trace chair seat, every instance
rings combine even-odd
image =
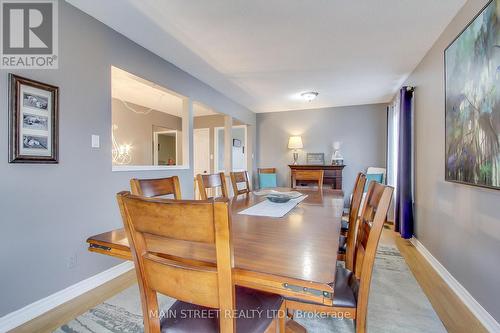
[[[334,290],[333,307],[352,308],[356,308],[357,304],[357,296],[359,287],[359,283],[356,279],[351,271],[347,269],[337,265],[335,277],[335,282],[328,284],[333,287]],[[287,298],[287,299],[304,303],[313,304],[324,305],[313,302],[309,302],[301,300],[294,298]]]
[[[339,246],[338,253],[344,254],[346,253],[347,243],[346,244],[347,239],[346,236],[340,235],[339,240]]]
[[[356,279],[351,271],[347,269],[340,266],[337,266],[334,285],[334,292],[333,307],[340,307],[355,308],[357,305],[357,296],[359,287],[359,283]]]
[[[283,298],[278,295],[270,294],[242,287],[236,287],[236,311],[242,315],[236,318],[236,331],[239,333],[257,333],[264,332],[272,322],[272,314],[277,312],[280,308],[283,302]],[[176,301],[166,313],[167,315],[161,320],[161,332],[174,332],[178,333],[183,332],[214,333],[219,332],[219,325],[218,310],[192,304],[180,301]],[[203,318],[199,318],[196,314],[204,314]],[[190,312],[193,315],[189,316]]]

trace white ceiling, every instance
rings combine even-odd
[[[360,0],[354,1],[336,0],[142,0],[66,0],[136,42],[212,86],[234,100],[256,112],[265,112],[324,107],[388,102],[404,80],[416,66],[466,0]],[[304,102],[298,96],[302,91],[319,91],[319,97],[314,102]]]
[[[214,112],[212,109],[205,105],[197,102],[194,102],[193,105],[193,115],[194,117],[203,116],[216,115],[220,115],[220,113]]]
[[[127,106],[133,108],[133,106],[127,103],[133,103],[148,108],[164,112],[175,116],[182,117],[183,103],[183,97],[167,90],[163,87],[127,72],[116,67],[112,67],[112,97],[125,102]],[[216,113],[206,106],[199,103],[194,103],[193,108],[194,116],[214,115]]]

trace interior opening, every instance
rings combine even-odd
[[[112,66],[112,159],[113,167],[144,166],[170,167],[187,165],[186,151],[188,147],[183,137],[186,114],[186,105],[187,98],[157,84],[134,75],[118,68]]]

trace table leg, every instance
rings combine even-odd
[[[298,323],[292,319],[289,319],[286,324],[286,328],[285,332],[288,333],[307,333],[307,330],[302,326]]]

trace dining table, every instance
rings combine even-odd
[[[334,293],[333,284],[335,277],[339,239],[344,202],[343,191],[327,188],[322,189],[294,189],[306,197],[282,217],[272,217],[241,214],[242,211],[268,199],[263,195],[259,195],[253,192],[235,197],[230,202],[231,226],[234,261],[233,276],[236,285],[273,293],[300,300],[332,306]],[[131,249],[124,229],[120,228],[89,237],[87,241],[89,251],[127,260],[132,260]],[[190,259],[215,262],[215,251],[206,244],[195,244],[174,243],[162,246],[169,249],[169,254]],[[290,189],[280,188],[277,191],[290,191]]]

